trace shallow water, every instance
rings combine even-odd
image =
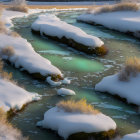
[[[96,108],[113,118],[116,121],[119,135],[122,136],[125,134],[135,132],[140,128],[140,117],[135,107],[128,104],[108,94],[99,93],[94,91],[94,86],[105,76],[113,74],[117,72],[123,64],[125,60],[128,56],[140,56],[140,42],[134,38],[117,32],[110,31],[106,29],[101,26],[93,26],[82,23],[76,22],[76,17],[83,12],[80,11],[65,11],[61,12],[53,12],[56,14],[63,20],[78,27],[79,27],[89,34],[99,36],[105,43],[105,44],[109,49],[109,54],[103,57],[99,57],[89,56],[79,52],[72,49],[66,45],[32,34],[30,27],[31,23],[36,19],[37,15],[33,15],[27,18],[18,18],[13,20],[15,25],[14,30],[16,31],[29,41],[37,52],[44,57],[48,59],[64,73],[65,77],[69,77],[72,81],[72,83],[64,87],[74,90],[76,92],[76,96],[70,97],[60,97],[56,95],[56,91],[58,87],[55,88],[48,85],[44,82],[33,79],[31,76],[16,69],[9,65],[5,64],[5,70],[13,72],[14,78],[19,84],[29,91],[36,92],[44,96],[43,97],[42,100],[30,104],[21,112],[11,119],[11,122],[22,131],[25,136],[29,136],[31,140],[60,140],[61,138],[55,133],[49,130],[43,130],[36,127],[37,121],[43,120],[43,115],[45,111],[52,107],[61,100],[73,99],[78,100],[84,98]]]

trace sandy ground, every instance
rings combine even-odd
[[[98,6],[88,5],[28,5],[29,8],[33,9],[37,8],[42,9],[50,9],[54,8],[58,9],[62,9],[75,8],[91,8],[96,7]],[[10,6],[8,5],[6,5],[0,4],[0,7],[7,8]]]

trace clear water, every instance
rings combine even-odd
[[[43,97],[42,100],[30,104],[21,112],[11,119],[11,122],[22,131],[25,136],[29,136],[31,140],[58,140],[62,139],[56,133],[49,130],[43,130],[36,127],[37,121],[43,120],[43,115],[45,111],[52,107],[57,103],[62,100],[73,99],[78,100],[84,98],[96,108],[103,112],[105,114],[110,116],[116,121],[118,129],[118,135],[122,136],[125,134],[135,132],[140,128],[140,117],[137,112],[136,107],[130,105],[108,94],[98,93],[100,92],[95,92],[94,87],[96,83],[97,83],[105,76],[113,74],[117,72],[123,64],[126,58],[130,56],[140,56],[140,42],[134,38],[120,33],[111,31],[106,29],[101,26],[93,26],[82,23],[76,22],[76,17],[83,12],[78,11],[74,11],[68,12],[64,11],[62,12],[53,12],[56,14],[63,20],[78,27],[79,27],[89,34],[98,36],[104,41],[106,46],[109,48],[109,53],[105,57],[99,57],[89,56],[78,52],[63,44],[37,36],[31,33],[30,24],[36,19],[37,15],[33,15],[27,18],[22,18],[14,19],[14,23],[15,25],[14,30],[18,32],[21,36],[27,39],[32,45],[37,52],[44,57],[48,59],[64,73],[65,77],[72,79],[72,83],[65,87],[73,90],[76,92],[76,96],[70,97],[60,97],[56,95],[56,91],[58,87],[55,88],[48,85],[45,82],[36,80],[29,75],[18,70],[9,65],[5,64],[5,70],[13,72],[14,78],[19,84],[29,91],[36,92],[44,96]]]

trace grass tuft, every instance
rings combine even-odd
[[[134,3],[118,3],[120,4],[111,5],[107,5],[102,7],[95,10],[95,14],[107,13],[110,12],[125,11],[138,11],[140,8],[138,4]]]
[[[7,9],[7,10],[16,11],[27,13],[28,13],[28,8],[26,4],[26,0],[13,0],[11,4],[11,5],[13,5],[8,8]]]
[[[85,99],[83,99],[78,101],[70,100],[66,101],[62,101],[57,104],[57,107],[62,109],[66,112],[77,112],[87,114],[97,114],[100,112],[98,110],[94,109],[94,107],[92,105],[88,104],[87,103]]]
[[[120,81],[129,81],[131,76],[136,77],[137,75],[140,71],[140,58],[135,57],[131,57],[126,60],[124,68],[123,67],[118,76],[118,77]]]
[[[7,118],[7,112],[6,114],[2,108],[0,108],[0,127],[1,125],[0,130],[0,139],[4,139],[7,140],[11,139],[18,140],[28,140],[28,138],[23,137],[20,131],[12,126],[8,121]]]

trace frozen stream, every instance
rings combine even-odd
[[[14,117],[12,118],[11,122],[22,131],[25,136],[29,136],[30,140],[61,140],[61,138],[55,133],[49,130],[42,130],[36,127],[36,122],[43,119],[43,115],[45,111],[52,107],[61,100],[66,100],[71,98],[76,100],[83,98],[87,99],[87,101],[95,106],[95,107],[111,117],[116,121],[118,128],[118,135],[123,135],[129,133],[136,132],[140,127],[140,115],[136,111],[136,107],[130,105],[114,97],[107,94],[100,93],[94,92],[94,85],[98,82],[105,76],[113,74],[118,71],[123,64],[125,60],[128,56],[140,56],[140,42],[134,38],[128,36],[117,32],[110,31],[100,26],[92,26],[87,24],[81,23],[76,22],[76,17],[83,12],[77,11],[62,11],[53,13],[57,14],[62,20],[79,27],[89,34],[99,36],[105,43],[105,44],[109,49],[109,53],[104,57],[100,57],[88,56],[78,52],[70,48],[65,45],[32,34],[30,26],[32,22],[36,19],[37,15],[33,15],[27,18],[18,18],[13,20],[15,25],[14,30],[18,32],[21,36],[25,38],[33,45],[34,49],[44,57],[47,58],[64,73],[65,77],[72,79],[72,83],[66,87],[75,91],[77,96],[69,97],[60,97],[56,95],[56,91],[58,88],[51,87],[44,82],[33,79],[30,75],[19,71],[19,70],[5,64],[5,70],[13,72],[14,78],[18,83],[26,89],[30,91],[36,92],[44,96],[41,101],[35,102],[28,105],[25,110],[19,113]]]

